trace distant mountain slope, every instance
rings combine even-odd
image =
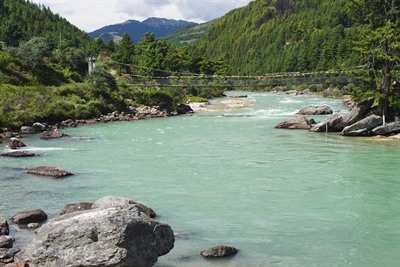
[[[189,26],[197,25],[197,23],[180,20],[176,20],[161,18],[150,18],[142,22],[134,20],[129,20],[123,23],[106,26],[88,34],[95,38],[101,37],[105,42],[112,40],[116,41],[121,38],[124,33],[128,33],[128,34],[134,41],[136,43],[141,40],[146,32],[152,32],[157,37],[161,37]]]
[[[255,0],[242,8],[233,10],[212,23],[201,43],[207,54],[213,58],[223,58],[229,65],[233,73],[247,75],[258,75],[272,72],[322,70],[354,66],[360,63],[359,55],[353,50],[354,42],[361,39],[366,29],[349,13],[348,0]]]
[[[179,46],[183,46],[192,44],[198,41],[204,37],[206,33],[206,32],[213,22],[213,21],[209,22],[208,22],[196,25],[190,26],[187,27],[170,34],[164,36],[160,38],[160,39],[176,45]]]

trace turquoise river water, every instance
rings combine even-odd
[[[299,130],[279,130],[274,128],[275,124],[294,115],[300,108],[312,104],[328,104],[336,112],[347,113],[340,101],[312,96],[297,96],[263,93],[248,93],[248,99],[256,101],[250,106],[242,109],[200,113],[167,118],[93,125],[64,129],[70,138],[44,141],[35,135],[24,138],[28,150],[39,153],[40,157],[20,159],[1,157],[0,162],[0,215],[9,218],[20,211],[41,208],[54,218],[65,204],[96,200],[107,195],[123,196],[152,207],[159,216],[158,220],[168,223],[178,235],[174,249],[167,255],[160,257],[156,267],[192,266],[196,267],[241,266],[257,267],[272,266],[299,267],[366,266],[400,267],[400,141],[342,137],[338,134],[313,133]],[[199,252],[210,247],[221,244],[237,247],[240,251],[236,256],[221,260],[207,260],[200,257]],[[55,166],[71,171],[76,175],[63,179],[56,179],[26,174],[26,169],[42,165]],[[12,225],[13,232],[18,236],[17,227]],[[317,122],[324,116],[314,116]],[[7,150],[3,142],[1,150]],[[16,245],[23,243],[17,239]]]

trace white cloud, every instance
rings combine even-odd
[[[251,0],[155,0],[62,0],[31,0],[29,2],[40,3],[48,7],[54,12],[65,18],[78,27],[88,32],[95,30],[104,26],[123,22],[129,19],[143,20],[150,17],[159,17],[171,19],[181,19],[190,21],[201,22],[209,21],[223,15],[230,10],[246,5]]]

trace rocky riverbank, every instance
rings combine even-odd
[[[158,106],[148,107],[150,106],[143,106],[138,108],[130,107],[129,111],[125,112],[117,112],[117,111],[95,118],[82,120],[84,119],[76,120],[70,119],[62,121],[55,125],[50,124],[43,122],[37,122],[30,126],[23,126],[17,131],[13,131],[10,129],[0,129],[0,144],[5,140],[9,140],[14,137],[19,137],[28,134],[43,133],[42,139],[49,139],[65,137],[66,135],[59,130],[65,127],[76,127],[83,125],[98,123],[106,123],[122,121],[131,121],[155,118],[161,118],[194,112],[190,107],[191,106],[181,104],[179,107],[177,112],[170,113],[165,110],[160,109]]]
[[[396,118],[392,121],[386,121],[386,118],[376,114],[376,110],[372,108],[374,102],[374,98],[370,98],[360,103],[359,103],[353,108],[346,115],[334,114],[329,107],[321,106],[306,107],[299,111],[296,117],[288,119],[277,124],[275,127],[283,129],[304,129],[313,132],[339,132],[344,136],[373,136],[388,137],[394,139],[400,139],[400,138],[395,137],[400,134],[400,118]],[[320,115],[323,114],[333,114],[318,123],[315,123],[315,119],[310,119],[304,116],[307,115]]]

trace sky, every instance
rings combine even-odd
[[[142,21],[150,17],[155,17],[180,20],[179,19],[201,23],[209,21],[222,16],[230,10],[247,5],[252,0],[31,0],[29,1],[38,4],[40,3],[50,8],[53,13],[57,13],[79,28],[87,32],[91,32],[107,25],[121,23],[131,19]]]

